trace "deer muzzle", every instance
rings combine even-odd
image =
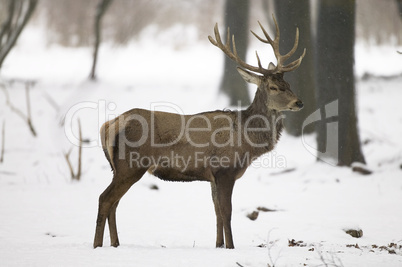
[[[293,103],[289,108],[289,110],[293,111],[297,111],[301,110],[304,106],[303,102],[302,101],[298,99],[299,100],[297,100],[294,102]]]

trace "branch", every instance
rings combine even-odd
[[[36,137],[37,135],[31,119],[30,102],[29,90],[30,88],[30,83],[26,82],[26,95],[27,111],[27,115],[26,115],[19,109],[12,104],[7,90],[5,86],[1,85],[5,94],[6,98],[6,103],[10,108],[10,109],[24,120],[27,124],[33,136]]]
[[[24,120],[26,120],[26,117],[24,113],[20,110],[12,105],[8,92],[5,86],[3,85],[1,85],[3,89],[6,99],[6,103],[10,108],[10,109],[18,115]]]
[[[32,123],[31,114],[30,97],[29,93],[30,85],[27,81],[26,85],[25,90],[26,88],[26,95],[27,111],[27,115],[26,120],[27,118],[27,123],[30,129],[32,134],[36,137],[37,135]]]
[[[60,109],[60,108],[57,102],[45,91],[44,90],[44,94],[43,92],[45,98],[53,108],[57,111],[61,110]]]
[[[66,160],[70,171],[71,177],[73,180],[75,175],[71,162],[69,158],[70,154],[71,154],[72,148],[68,151],[68,152],[64,154],[64,156]]]
[[[78,122],[79,140],[78,161],[78,166],[77,173],[75,173],[71,162],[70,160],[70,156],[72,149],[72,147],[66,154],[65,152],[64,156],[66,160],[70,171],[71,179],[79,181],[81,179],[82,159],[82,142],[83,144],[82,137],[81,124],[79,119],[78,118]]]
[[[280,257],[281,252],[278,253],[275,260],[273,259],[272,255],[271,250],[276,244],[279,240],[270,241],[270,235],[272,231],[276,229],[275,227],[268,232],[267,243],[267,247],[268,257],[270,261],[270,265],[268,262],[268,266],[271,267],[275,267],[276,265],[276,263]]]
[[[0,156],[0,162],[1,164],[4,160],[4,156],[5,144],[5,120],[3,120],[2,129],[2,141]]]
[[[25,13],[22,16],[24,17],[21,19],[17,18],[15,28],[11,29],[11,25],[10,24],[9,32],[10,32],[6,42],[4,46],[0,47],[0,69],[1,67],[3,62],[6,57],[12,48],[15,44],[20,34],[30,18],[37,4],[38,0],[31,0],[27,1],[23,1],[21,4],[21,10],[22,8],[23,3],[28,2]],[[19,23],[17,22],[22,21]]]
[[[330,253],[331,259],[326,259],[320,249],[321,248],[315,247],[317,249],[315,249],[318,255],[320,260],[323,263],[317,266],[323,266],[327,267],[331,266],[338,267],[344,267],[344,266],[341,260],[338,256],[333,253]]]
[[[80,180],[81,176],[82,157],[82,141],[83,143],[82,135],[80,119],[78,119],[78,124],[79,136],[79,140],[78,163],[78,168],[76,176],[77,181],[78,180]]]

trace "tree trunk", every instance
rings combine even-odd
[[[1,25],[0,30],[0,70],[5,59],[11,50],[14,46],[19,36],[26,25],[35,9],[37,4],[37,0],[31,0],[27,1],[23,0],[8,0],[8,7],[7,18],[5,22]],[[24,9],[24,4],[26,6]]]
[[[289,62],[296,59],[295,55],[299,56],[303,53],[303,49],[306,48],[306,54],[300,66],[296,71],[285,74],[285,80],[290,83],[292,91],[303,101],[304,107],[301,111],[295,112],[285,112],[286,117],[284,121],[285,129],[292,135],[299,136],[303,133],[311,133],[315,130],[312,124],[303,129],[301,128],[306,118],[316,110],[315,91],[315,84],[313,56],[314,55],[313,38],[311,30],[310,7],[310,0],[275,0],[275,12],[281,34],[280,49],[281,55],[289,52],[293,47],[296,29],[298,26],[300,35],[298,48],[294,55],[289,60]]]
[[[396,2],[397,4],[400,17],[402,20],[402,0],[396,0]]]
[[[227,27],[229,27],[231,35],[235,35],[236,47],[239,57],[245,60],[248,45],[249,25],[249,7],[250,5],[249,0],[226,0],[225,9],[225,22],[226,28],[224,37],[226,37],[227,33]],[[230,98],[230,105],[237,105],[240,100],[241,106],[248,106],[250,103],[250,98],[248,92],[247,85],[236,70],[237,64],[225,56],[224,67],[224,75],[219,89]]]
[[[90,76],[91,81],[96,79],[96,67],[97,63],[99,46],[101,41],[101,21],[103,16],[110,5],[111,1],[113,0],[100,0],[97,6],[96,11],[94,29],[95,41],[94,45],[93,60]]]
[[[359,162],[366,163],[361,150],[357,124],[357,116],[355,108],[354,56],[355,24],[355,8],[356,4],[354,0],[322,0],[318,2],[318,26],[317,30],[316,59],[317,97],[318,106],[321,111],[322,118],[317,125],[317,135],[318,149],[322,154],[320,159],[331,158],[339,165],[344,165],[349,166],[354,162]],[[338,116],[338,122],[333,122],[334,117]],[[328,123],[330,119],[333,123]]]

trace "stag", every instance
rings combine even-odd
[[[305,54],[305,50],[298,59],[288,64],[284,63],[297,50],[299,34],[297,28],[294,46],[287,54],[281,55],[279,51],[280,30],[274,17],[276,35],[273,41],[260,23],[265,39],[250,31],[261,42],[271,45],[277,60],[277,64],[270,63],[268,68],[263,68],[257,52],[258,66],[252,66],[240,59],[237,53],[234,36],[231,37],[228,29],[226,44],[222,43],[217,23],[214,28],[215,39],[209,36],[210,42],[224,52],[227,56],[238,64],[237,70],[246,82],[254,84],[258,87],[252,104],[246,109],[237,111],[220,110],[190,115],[184,115],[140,109],[133,109],[103,124],[101,128],[101,139],[104,152],[113,172],[113,181],[99,197],[99,206],[93,248],[102,246],[106,219],[109,226],[111,246],[118,247],[119,242],[116,224],[116,209],[122,197],[147,171],[162,180],[187,182],[194,181],[210,181],[216,217],[217,234],[216,247],[234,248],[231,226],[232,205],[231,200],[235,181],[241,177],[253,160],[272,150],[278,141],[283,128],[281,112],[286,110],[299,111],[303,106],[303,102],[291,91],[290,86],[284,79],[284,73],[298,68]]]

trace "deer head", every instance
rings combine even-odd
[[[294,46],[287,54],[281,55],[279,51],[280,31],[274,15],[273,18],[276,28],[276,35],[274,40],[272,40],[262,25],[258,22],[266,38],[266,39],[261,38],[255,32],[251,31],[254,36],[259,40],[272,46],[277,62],[276,66],[271,62],[267,68],[263,68],[257,52],[256,55],[258,63],[257,67],[248,64],[238,57],[236,48],[234,34],[232,37],[232,42],[233,50],[230,46],[230,29],[228,28],[226,41],[225,45],[222,43],[217,23],[214,28],[215,40],[210,35],[208,37],[211,43],[221,49],[226,55],[240,66],[237,69],[241,76],[246,82],[256,84],[259,90],[266,95],[267,102],[266,105],[268,109],[280,111],[290,110],[297,111],[303,107],[303,102],[291,91],[290,86],[284,79],[284,73],[292,71],[299,67],[306,51],[305,48],[302,55],[296,60],[288,64],[283,63],[294,54],[298,46],[299,32],[297,27]]]

